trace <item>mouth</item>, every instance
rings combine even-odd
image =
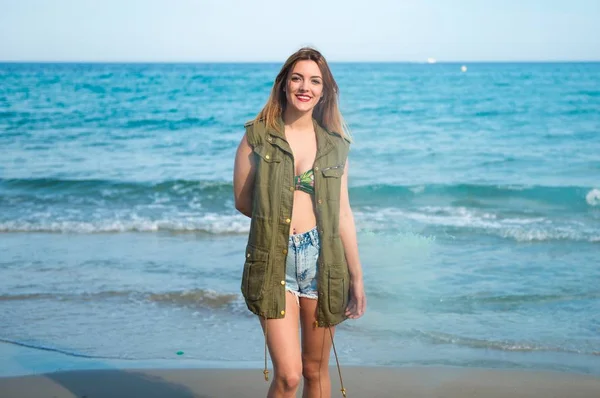
[[[296,97],[299,101],[303,102],[307,102],[311,100],[311,97],[307,95],[299,94],[297,94]]]

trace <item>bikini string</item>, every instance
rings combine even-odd
[[[330,335],[333,348],[336,361],[337,368],[339,376],[341,388],[341,390],[343,397],[346,397],[346,389],[344,388],[342,376],[339,361],[336,350],[332,331],[331,330],[330,326],[328,326],[329,333]]]
[[[269,381],[269,372],[267,368],[267,342],[268,324],[266,314],[264,317],[265,322],[264,343],[264,368],[263,372],[265,381]]]

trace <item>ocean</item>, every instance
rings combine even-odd
[[[349,159],[350,200],[355,216],[368,302],[367,312],[360,320],[344,322],[337,330],[336,345],[342,366],[449,366],[559,370],[600,375],[600,63],[471,63],[463,73],[460,64],[370,63],[332,63],[332,70],[340,87],[341,109],[354,137]],[[247,311],[241,297],[240,284],[249,220],[234,210],[232,194],[232,161],[246,121],[252,119],[265,103],[280,64],[99,64],[0,63],[0,346],[0,376],[74,369],[117,367],[261,367],[264,340],[257,320]]]

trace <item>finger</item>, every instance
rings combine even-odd
[[[347,307],[347,311],[350,313],[354,313],[356,309],[356,304],[354,301]]]
[[[360,317],[361,315],[361,309],[360,302],[357,302],[354,308],[353,309],[353,317],[356,318]]]
[[[345,315],[351,317],[355,314],[356,310],[356,307],[354,303],[352,303],[347,307]]]
[[[350,304],[346,307],[345,314],[347,316],[353,312],[353,304]]]
[[[364,297],[361,297],[359,301],[358,307],[358,311],[361,315],[365,312],[366,308],[366,301]]]

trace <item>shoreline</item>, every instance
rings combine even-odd
[[[456,398],[473,397],[496,398],[512,397],[553,398],[597,398],[600,394],[600,377],[589,375],[549,371],[435,367],[415,367],[399,368],[377,367],[349,367],[341,369],[348,397],[401,397],[405,398],[438,397]],[[58,398],[147,397],[191,398],[234,397],[265,397],[270,383],[265,382],[260,369],[183,369],[120,369],[63,371],[34,375],[10,377],[0,377],[0,398],[16,397],[29,398],[45,396]],[[341,397],[339,380],[335,367],[331,367],[332,397]]]

